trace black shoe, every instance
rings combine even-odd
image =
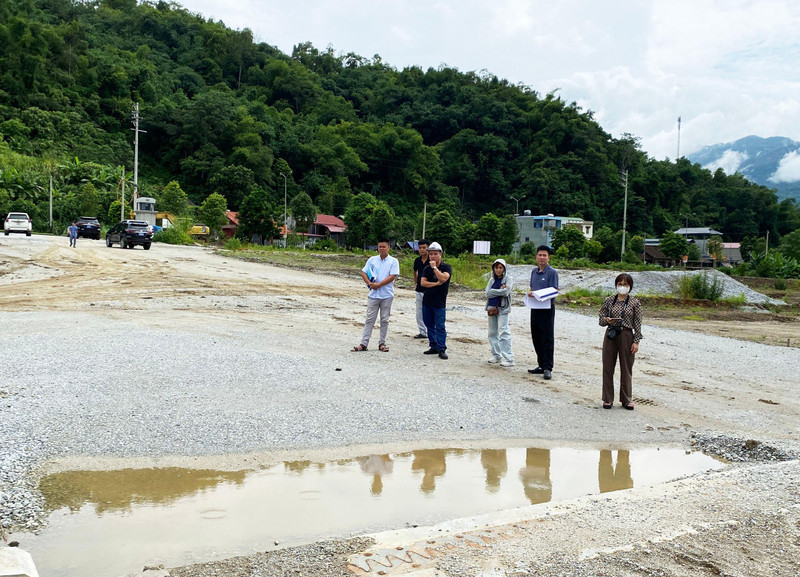
[[[543,373],[543,378],[546,380],[550,380],[552,377],[552,372],[549,370],[544,370]]]
[[[448,356],[446,352],[444,351],[440,351],[438,354],[440,359],[448,360]]]
[[[427,335],[424,335],[420,333],[420,334],[415,335],[413,338],[416,339],[426,339],[427,337]]]
[[[439,351],[433,348],[429,348],[429,349],[423,352],[423,354],[430,355],[439,354]]]
[[[544,372],[544,370],[540,367],[537,366],[535,369],[528,369],[528,373],[533,374],[543,374]]]

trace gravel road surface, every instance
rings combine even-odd
[[[357,455],[410,447],[477,446],[495,440],[574,446],[698,446],[746,463],[686,481],[558,505],[530,507],[518,514],[522,527],[514,536],[488,549],[443,557],[415,571],[420,575],[796,575],[800,526],[798,479],[800,351],[647,325],[634,372],[635,411],[599,410],[601,331],[596,318],[559,310],[556,319],[556,365],[552,382],[533,377],[525,370],[534,364],[526,310],[515,306],[511,319],[517,368],[490,366],[484,309],[469,295],[452,295],[448,309],[448,361],[423,356],[424,344],[411,338],[415,333],[413,292],[398,290],[389,331],[390,352],[351,353],[363,326],[366,294],[358,277],[346,278],[239,261],[200,247],[153,246],[151,251],[106,248],[102,242],[82,241],[72,250],[63,238],[36,236],[0,240],[0,351],[0,522],[13,531],[38,529],[45,514],[35,483],[44,470],[168,465],[229,469],[271,464],[287,458]],[[172,569],[172,575],[294,575],[292,559],[325,559],[302,565],[304,575],[348,574],[347,557],[369,546],[376,538],[323,543],[213,564]],[[417,536],[397,535],[397,543],[412,543]]]

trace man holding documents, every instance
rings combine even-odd
[[[530,284],[531,289],[525,302],[531,309],[531,332],[533,345],[537,355],[538,367],[527,371],[532,374],[542,374],[544,379],[548,380],[552,378],[554,347],[555,296],[558,292],[558,274],[556,270],[549,266],[550,252],[550,247],[542,245],[537,248],[537,266],[532,270]]]

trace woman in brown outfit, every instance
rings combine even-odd
[[[607,327],[604,337],[602,350],[603,378],[602,400],[604,409],[612,409],[614,394],[614,374],[618,357],[620,366],[620,400],[623,407],[628,410],[633,410],[632,395],[632,369],[642,336],[641,331],[642,310],[640,301],[629,294],[633,287],[633,279],[628,273],[622,273],[616,277],[615,282],[617,294],[606,299],[599,312],[599,325]]]

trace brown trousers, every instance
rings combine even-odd
[[[610,340],[603,334],[602,361],[603,369],[602,376],[603,380],[602,401],[607,404],[613,404],[614,396],[614,374],[618,357],[620,366],[620,392],[619,399],[622,404],[632,403],[632,372],[635,356],[631,351],[633,340],[633,332],[625,327],[615,340]]]

